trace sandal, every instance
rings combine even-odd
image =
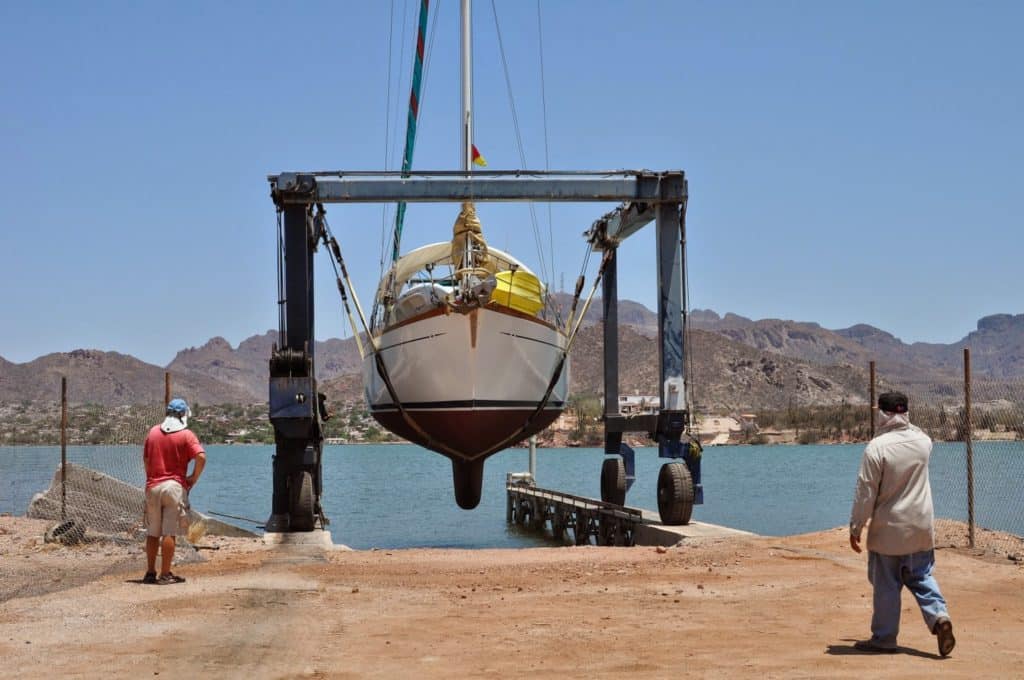
[[[143,584],[157,584],[157,575],[155,571],[146,572],[142,580]]]
[[[167,585],[180,583],[184,583],[186,580],[185,578],[174,574],[172,572],[168,572],[167,574],[159,577],[156,582],[160,585]]]

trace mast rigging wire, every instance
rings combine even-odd
[[[423,68],[426,38],[427,18],[429,7],[429,0],[421,0],[417,28],[417,41],[409,100],[404,150],[402,164],[402,173],[410,171],[415,147],[418,118],[419,117]],[[400,244],[407,203],[401,200],[397,205],[393,240],[392,263],[396,262],[399,257]]]
[[[389,42],[389,72],[388,77],[387,126],[385,148],[385,170],[389,169],[395,165],[394,158],[396,153],[399,121],[398,110],[401,105],[400,93],[405,90],[405,84],[404,75],[398,75],[398,87],[392,90],[391,81],[394,69],[392,64],[393,44]],[[383,204],[382,209],[382,248],[380,256],[380,270],[383,274],[386,254],[391,244],[391,235],[387,225],[391,220],[390,211],[392,204]],[[407,18],[409,14],[408,9],[408,0],[405,1],[401,13],[401,37],[399,41],[400,54],[397,63],[404,64],[405,60]],[[394,21],[394,0],[391,1],[390,29],[393,33]],[[393,108],[395,113],[394,117],[390,116]]]
[[[549,137],[546,98],[546,89],[545,66],[543,43],[542,17],[540,6],[540,0],[536,1],[537,12],[538,42],[541,89],[542,113],[544,146],[545,164],[545,170],[550,170]],[[552,206],[551,201],[547,202],[550,269],[552,281],[555,275]]]
[[[421,0],[417,44],[417,57],[412,76],[413,81],[410,87],[410,111],[407,117],[406,150],[409,168],[403,158],[403,171],[411,170],[412,150],[409,146],[409,128],[412,127],[413,144],[415,140],[416,121],[413,117],[411,109],[414,98],[416,103],[417,119],[418,113],[423,107],[428,89],[426,85],[430,71],[430,67],[441,4],[440,0],[435,0],[433,15],[428,36],[425,35],[423,24],[430,0]],[[380,261],[380,276],[383,277],[385,270],[385,252],[392,249],[392,263],[401,243],[395,241],[394,232],[386,228],[394,214],[399,237],[403,220],[405,203],[396,204],[388,203],[382,207],[382,235]],[[398,125],[397,110],[394,126]],[[421,46],[423,51],[422,55],[418,54]],[[389,119],[391,112],[389,95]],[[389,77],[392,69],[389,63]],[[388,167],[387,157],[384,168]],[[416,78],[418,70],[421,76]],[[396,102],[396,109],[400,104]],[[397,207],[396,212],[391,211]]]
[[[520,126],[504,47],[495,1],[491,0],[491,4],[499,50],[502,63],[506,87],[514,128],[516,141],[521,163],[523,168],[527,167]],[[540,273],[545,282],[546,287],[550,287],[551,276],[547,269],[547,263],[543,253],[543,247],[534,204],[532,200],[528,205],[531,218],[531,222],[538,256]]]
[[[391,83],[393,67],[392,62],[393,50],[394,0],[391,0],[388,27],[388,57],[385,114],[385,132],[383,168],[388,170],[391,119]],[[383,271],[386,248],[387,218],[387,205],[382,208],[382,218],[379,261],[380,270]]]

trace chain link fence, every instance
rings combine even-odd
[[[4,510],[35,518],[60,521],[75,520],[78,534],[86,528],[93,534],[115,535],[122,534],[135,535],[141,530],[144,506],[145,471],[142,460],[142,444],[149,429],[163,419],[164,407],[161,396],[169,387],[169,379],[162,385],[154,385],[152,403],[114,407],[97,404],[69,404],[66,397],[68,384],[62,379],[59,400],[43,404],[33,403],[5,404],[1,416],[6,424],[0,439],[0,452],[8,462],[0,487]]]

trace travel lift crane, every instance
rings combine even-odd
[[[266,525],[266,532],[309,531],[328,522],[322,510],[322,462],[326,405],[315,378],[313,255],[323,235],[321,223],[314,217],[313,208],[328,203],[552,201],[565,202],[622,202],[620,206],[596,221],[585,235],[594,250],[606,253],[602,285],[604,328],[605,453],[616,457],[605,459],[601,475],[602,500],[621,505],[635,477],[634,451],[621,440],[624,432],[647,432],[658,444],[659,456],[674,460],[662,466],[658,481],[658,506],[663,523],[686,524],[695,503],[703,503],[699,445],[688,437],[690,415],[686,399],[684,294],[686,181],[683,171],[546,172],[542,171],[428,172],[340,172],[286,173],[268,176],[279,219],[278,250],[279,334],[270,358],[269,413],[275,434],[272,511]],[[617,248],[622,241],[652,221],[656,224],[658,294],[660,405],[657,414],[624,417],[618,410]]]

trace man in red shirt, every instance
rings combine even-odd
[[[191,413],[184,399],[177,398],[168,403],[165,421],[150,430],[145,440],[143,458],[147,477],[145,510],[147,571],[142,582],[160,584],[183,583],[185,579],[172,573],[170,569],[175,549],[175,540],[182,522],[188,515],[188,492],[197,482],[205,466],[205,453],[195,434],[188,430],[187,420]],[[160,574],[156,573],[156,557],[159,549],[162,557]],[[195,460],[192,473],[188,475],[188,463]]]

